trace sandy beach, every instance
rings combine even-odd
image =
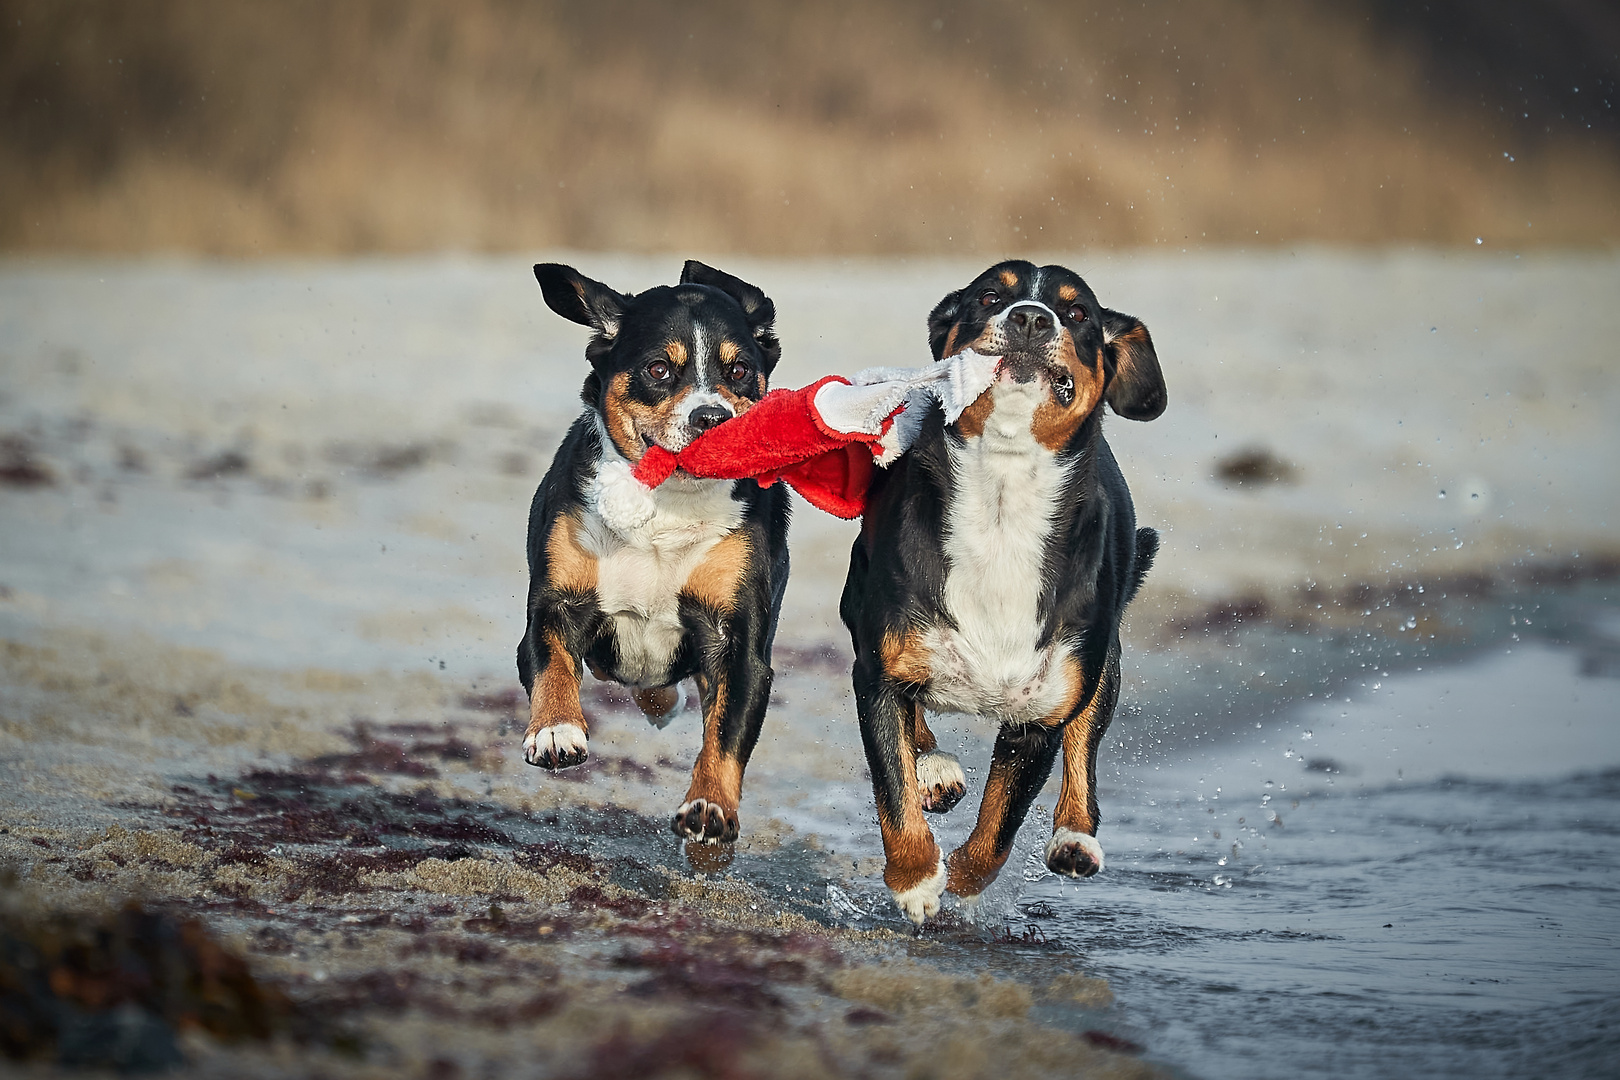
[[[1055,782],[975,922],[954,910],[917,938],[887,902],[836,604],[854,527],[797,502],[772,709],[750,771],[734,857],[691,864],[667,828],[701,735],[695,713],[656,731],[614,686],[587,684],[593,759],[583,770],[550,776],[521,762],[523,703],[511,656],[522,629],[528,499],[579,404],[584,331],[547,311],[523,257],[235,262],[43,258],[0,261],[0,809],[5,941],[38,941],[51,913],[106,911],[130,898],[177,926],[195,918],[276,1002],[261,1038],[215,1025],[120,1029],[90,1064],[173,1064],[194,1076],[645,1076],[653,1061],[720,1076],[1211,1076],[1240,1074],[1202,1054],[1208,1038],[1162,1019],[1172,1000],[1108,950],[1107,911],[1152,895],[1158,920],[1226,895],[1237,866],[1284,865],[1346,841],[1283,805],[1450,779],[1521,785],[1607,775],[1620,764],[1617,715],[1620,464],[1620,259],[1610,254],[1301,250],[1054,256],[1152,329],[1172,402],[1159,422],[1107,426],[1143,523],[1162,530],[1162,554],[1126,625],[1126,701],[1104,748],[1107,872],[1141,893],[1063,884],[1023,858],[1043,841]],[[927,359],[923,320],[933,302],[983,268],[975,261],[714,259],[774,297],[785,354],[774,384]],[[678,259],[549,253],[625,291],[674,280]],[[1565,920],[1566,938],[1525,939],[1545,965],[1618,954],[1594,907]],[[1590,858],[1597,893],[1614,892],[1613,792],[1599,782],[1575,817],[1608,819]],[[1334,1068],[1301,1045],[1248,1075],[1378,1075],[1375,1065]],[[1234,823],[1180,821],[1252,757],[1259,772],[1223,784]],[[991,732],[951,717],[945,744],[982,769]],[[1225,854],[1246,819],[1267,825],[1268,856]],[[1571,976],[1584,1004],[1615,1002],[1613,985]],[[1577,1076],[1620,1043],[1599,1025],[1597,1049],[1565,1070]],[[967,804],[940,827],[942,842],[966,833],[978,791]],[[1329,968],[1352,947],[1339,929],[1313,962]]]

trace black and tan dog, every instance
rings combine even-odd
[[[943,890],[973,900],[993,881],[1008,856],[1015,834],[1061,750],[1064,778],[1045,859],[1051,870],[1079,878],[1102,869],[1095,787],[1096,750],[1114,712],[1120,680],[1119,622],[1157,552],[1157,533],[1137,527],[1128,488],[1102,434],[1103,403],[1128,419],[1152,420],[1165,409],[1165,387],[1150,336],[1138,319],[1103,308],[1083,279],[1067,269],[1015,261],[993,266],[964,290],[947,295],[929,316],[929,332],[935,361],[968,349],[1002,358],[997,381],[950,425],[936,405],[909,453],[875,476],[840,607],[854,644],[854,688],[886,856],[885,881],[902,911],[917,924],[937,911]],[[923,710],[981,715],[1000,724],[976,826],[965,843],[945,860],[922,814],[949,810],[967,790],[957,759],[937,749]]]
[[[631,468],[653,444],[678,452],[699,433],[745,411],[762,396],[781,351],[773,332],[774,306],[760,289],[700,263],[687,261],[680,283],[626,296],[559,264],[539,264],[534,271],[550,309],[596,331],[585,350],[592,369],[581,392],[586,408],[567,435],[533,500],[529,522],[527,623],[516,660],[532,709],[524,748],[528,763],[552,770],[578,765],[588,758],[587,725],[578,694],[584,661],[597,677],[634,687],[634,700],[656,724],[676,709],[678,681],[693,677],[700,695],[705,733],[688,792],[672,821],[676,834],[711,845],[736,840],[743,773],[763,723],[772,682],[771,649],[788,573],[788,497],[781,484],[765,490],[751,480],[700,480],[678,473],[651,491],[633,478]]]

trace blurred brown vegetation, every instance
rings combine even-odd
[[[733,0],[457,1],[0,0],[0,246],[15,250],[184,251],[236,254],[567,248],[763,253],[993,253],[1101,245],[1339,243],[1613,244],[1620,235],[1619,8],[1602,0],[1401,4],[1392,0],[1202,3],[1017,0],[761,3]]]

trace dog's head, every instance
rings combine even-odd
[[[1147,327],[1134,317],[1104,308],[1084,281],[1074,272],[1059,266],[1038,267],[1026,261],[1006,261],[988,269],[966,288],[946,295],[929,316],[930,341],[936,361],[970,348],[984,355],[1002,356],[1001,379],[1040,384],[1046,395],[1035,414],[1033,426],[1039,441],[1054,448],[1066,444],[1070,435],[1103,401],[1122,417],[1143,421],[1157,418],[1165,408],[1167,391]],[[972,426],[978,405],[964,414],[963,423]]]
[[[769,376],[781,354],[773,329],[775,307],[761,289],[696,261],[687,261],[678,286],[659,286],[633,296],[623,295],[563,264],[540,264],[533,267],[548,307],[564,317],[596,331],[585,350],[592,367],[582,390],[582,399],[601,416],[607,434],[626,459],[637,462],[651,444],[677,453],[703,431],[744,412],[767,392]]]

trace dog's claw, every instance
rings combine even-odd
[[[530,765],[554,771],[584,764],[588,757],[588,740],[584,731],[571,724],[559,724],[539,729],[526,737],[524,745],[525,761]]]
[[[926,812],[940,814],[948,812],[959,803],[967,792],[965,775],[957,758],[946,752],[935,750],[919,755],[916,766],[922,809]]]
[[[673,818],[672,827],[675,834],[688,841],[704,844],[727,844],[735,842],[739,834],[739,819],[736,811],[726,811],[716,803],[701,798],[688,801],[679,808]]]

